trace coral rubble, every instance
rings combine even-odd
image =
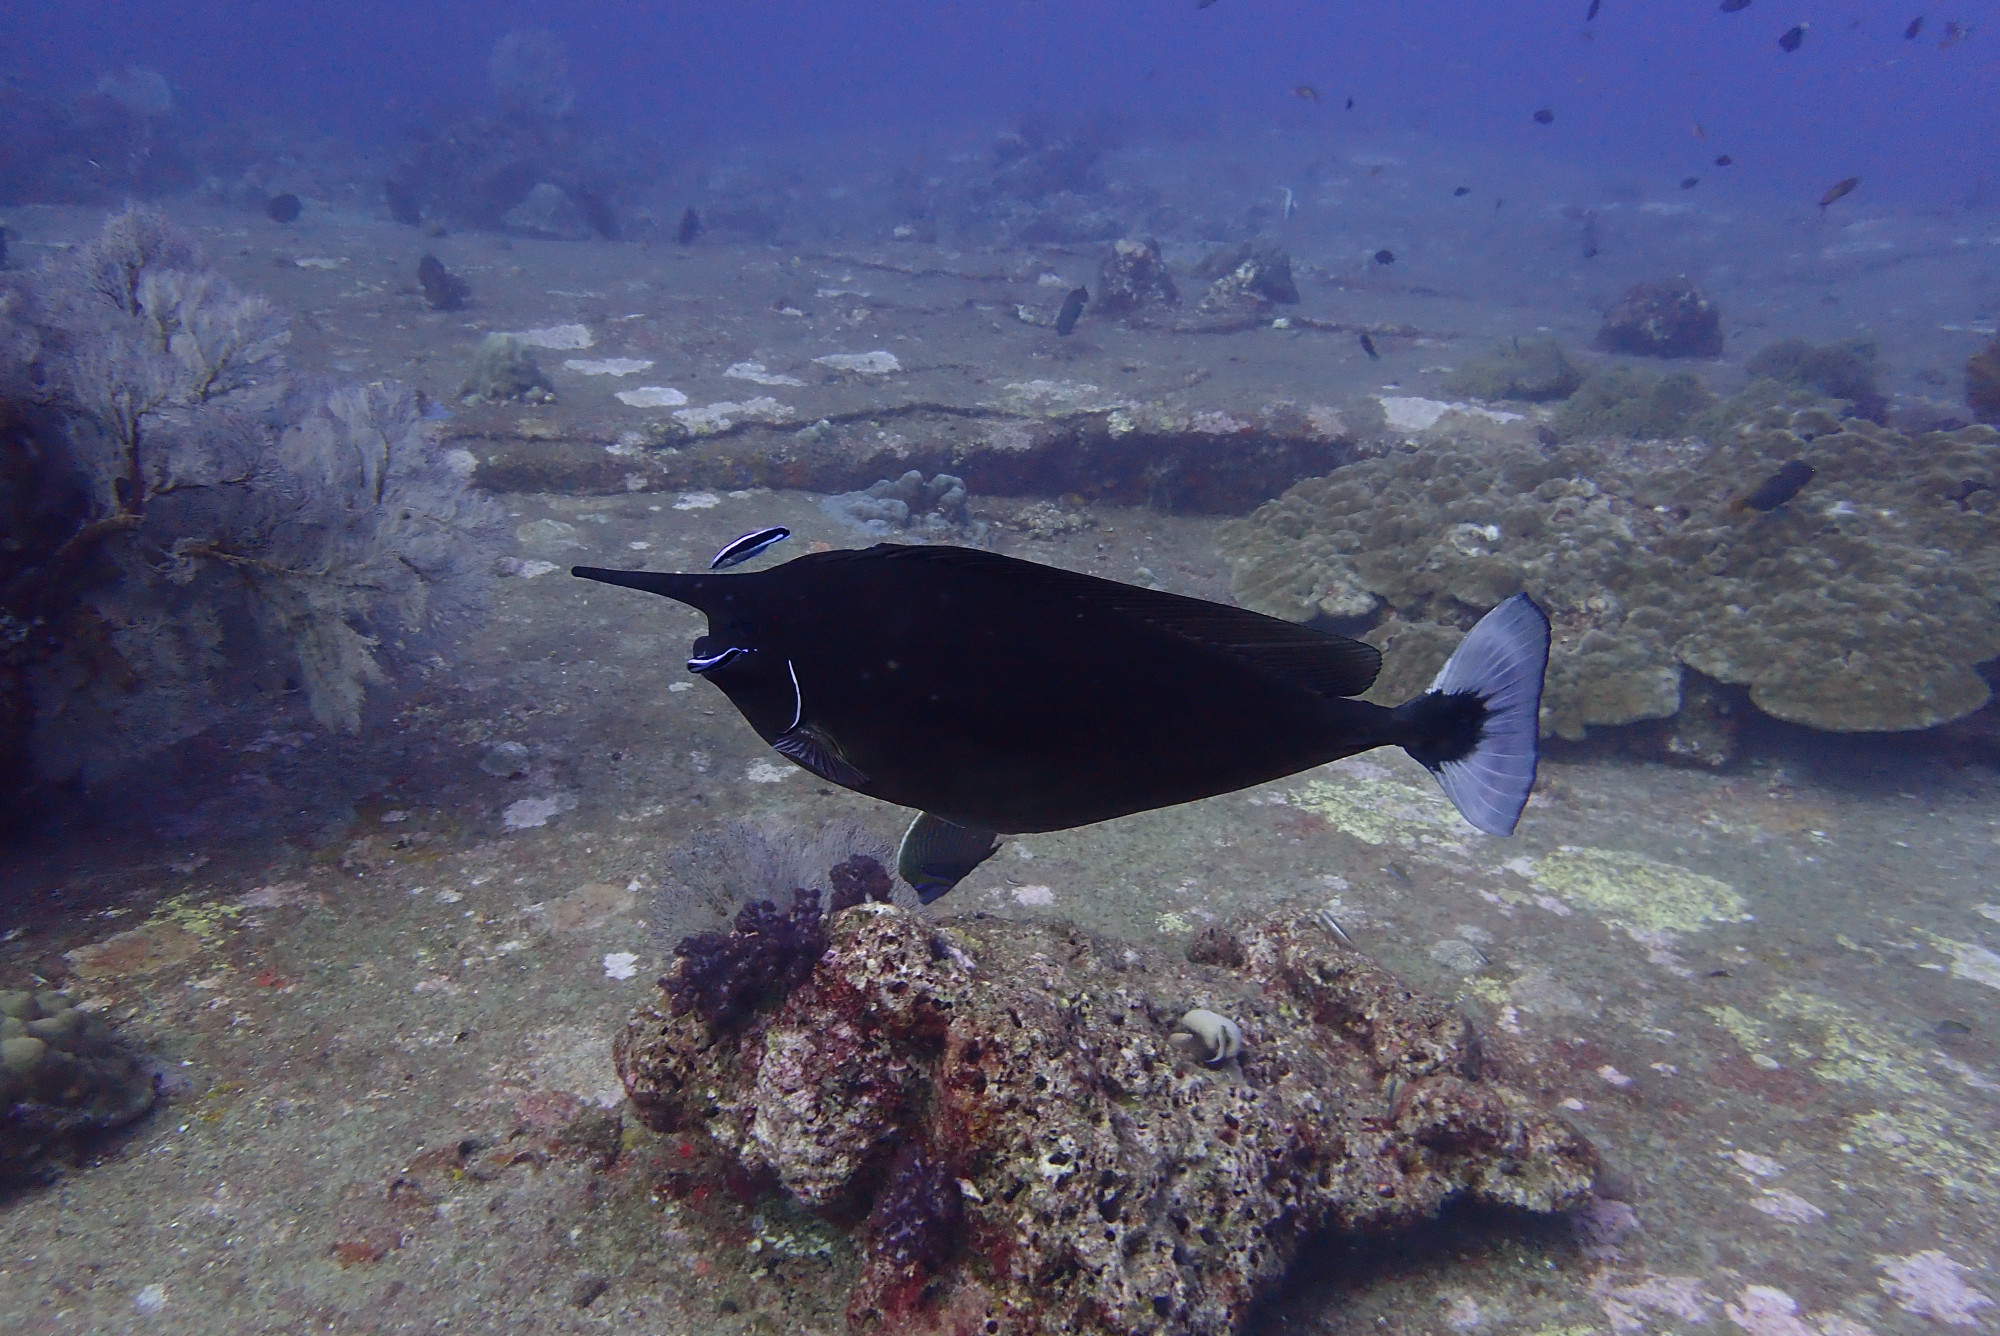
[[[828,497],[820,505],[829,516],[854,526],[877,538],[892,538],[905,532],[947,534],[968,524],[966,488],[962,479],[941,472],[927,481],[919,470],[908,470],[899,479],[878,481],[868,488]]]
[[[1684,276],[1667,282],[1633,284],[1606,314],[1596,337],[1597,346],[1605,351],[1665,358],[1713,358],[1721,355],[1724,340],[1718,309]]]
[[[156,1083],[151,1068],[120,1046],[100,1017],[77,1008],[64,993],[0,990],[0,1182],[44,1177],[77,1155],[92,1137],[128,1125],[153,1107]]]
[[[2000,435],[1985,426],[1906,437],[1857,418],[1838,423],[1811,408],[1789,416],[1790,426],[1753,426],[1723,443],[1584,441],[1555,448],[1434,441],[1413,452],[1356,463],[1297,486],[1221,534],[1243,605],[1290,619],[1355,618],[1369,641],[1391,648],[1373,698],[1398,702],[1422,689],[1470,621],[1502,599],[1526,589],[1550,611],[1556,638],[1544,703],[1543,731],[1580,739],[1587,727],[1670,717],[1682,708],[1682,666],[1749,691],[1750,701],[1769,715],[1833,731],[1920,729],[1973,712],[1990,694],[1976,666],[2000,655],[2000,491]],[[1816,470],[1811,488],[1769,514],[1731,508],[1744,491],[1795,459]]]
[[[1363,957],[1342,949],[1308,914],[1278,914],[1234,936],[1235,968],[1172,961],[1060,925],[972,917],[937,924],[890,905],[865,905],[836,915],[809,978],[725,1042],[693,1010],[645,1006],[615,1039],[615,1060],[641,1118],[659,1132],[705,1132],[742,1169],[767,1176],[799,1202],[855,1227],[864,1262],[847,1304],[852,1323],[907,1332],[1233,1332],[1317,1229],[1407,1226],[1461,1197],[1549,1213],[1586,1200],[1596,1165],[1590,1144],[1501,1078],[1493,1046],[1454,1006],[1415,995]],[[1190,1002],[1241,1018],[1241,1053],[1215,1069],[1188,1061],[1169,1037]]]

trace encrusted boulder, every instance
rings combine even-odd
[[[1197,270],[1202,276],[1215,278],[1199,306],[1201,311],[1210,314],[1262,310],[1273,304],[1298,304],[1301,299],[1293,277],[1289,254],[1267,238],[1260,238],[1209,256]]]
[[[1581,739],[1587,727],[1673,717],[1682,707],[1682,666],[1748,691],[1752,704],[1774,717],[1838,732],[1925,728],[1975,711],[1990,693],[1976,666],[2000,656],[2000,436],[1987,426],[1906,437],[1872,423],[1810,409],[1790,414],[1788,427],[1756,424],[1712,447],[1696,439],[1644,443],[1603,439],[1541,447],[1439,439],[1413,452],[1358,462],[1296,486],[1220,534],[1242,605],[1288,619],[1343,618],[1388,654],[1371,699],[1397,702],[1421,690],[1475,617],[1514,592],[1529,591],[1550,612],[1555,637],[1542,718],[1544,732]],[[1812,467],[1809,485],[1769,511],[1743,503],[1756,487],[1794,459]]]
[[[904,1332],[1232,1333],[1317,1229],[1407,1226],[1460,1196],[1548,1213],[1585,1201],[1597,1164],[1590,1144],[1506,1081],[1509,1058],[1453,1005],[1415,995],[1303,913],[1280,914],[1203,948],[1200,965],[1098,939],[1068,925],[973,916],[938,923],[888,905],[868,904],[834,915],[812,976],[745,1029],[721,1033],[662,998],[638,1012],[614,1042],[617,1065],[642,1120],[660,1132],[705,1133],[739,1164],[855,1230],[863,1261],[846,1309],[856,1327]],[[1212,1065],[1193,1060],[1169,1037],[1191,1007],[1234,1020],[1241,1051]]]
[[[1684,276],[1667,282],[1634,284],[1606,314],[1596,337],[1596,344],[1603,351],[1666,358],[1711,358],[1721,356],[1724,341],[1718,308]]]
[[[1161,255],[1158,242],[1151,239],[1121,238],[1101,261],[1095,291],[1095,305],[1099,315],[1123,316],[1154,306],[1178,306],[1182,299]]]

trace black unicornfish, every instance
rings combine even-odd
[[[1089,299],[1087,288],[1079,286],[1068,293],[1056,319],[1054,327],[1058,335],[1066,337],[1073,332]]]
[[[1736,511],[1755,510],[1761,512],[1770,512],[1792,500],[1815,476],[1816,470],[1804,461],[1795,459],[1786,462],[1775,472],[1749,491],[1735,499],[1729,509]]]
[[[940,897],[997,849],[999,835],[1065,829],[1238,790],[1384,745],[1399,745],[1433,772],[1470,824],[1496,836],[1512,833],[1536,777],[1539,706],[1550,641],[1549,621],[1524,593],[1497,606],[1471,630],[1426,692],[1394,708],[1353,699],[1375,682],[1382,654],[1371,645],[1245,610],[961,547],[882,545],[809,554],[761,571],[716,575],[572,568],[575,576],[666,596],[707,614],[709,631],[695,640],[687,667],[723,691],[765,742],[823,780],[921,812],[905,835],[897,867],[926,903]]]

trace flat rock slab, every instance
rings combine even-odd
[[[979,916],[936,922],[888,905],[865,905],[834,916],[812,975],[775,1008],[722,1031],[662,1000],[639,1011],[613,1045],[619,1070],[642,1120],[659,1132],[705,1132],[735,1165],[854,1228],[863,1261],[846,1312],[863,1330],[1233,1333],[1317,1229],[1390,1229],[1428,1219],[1455,1197],[1550,1213],[1589,1201],[1597,1155],[1582,1137],[1509,1082],[1509,1060],[1452,1005],[1416,995],[1304,913],[1279,913],[1239,933],[1213,932],[1196,943],[1196,964],[1094,937],[1070,925]],[[1182,1015],[1198,1007],[1237,1022],[1241,1055],[1201,1065],[1170,1037]],[[746,952],[765,949],[756,935],[738,934]]]

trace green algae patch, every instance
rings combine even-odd
[[[1535,881],[1562,899],[1586,907],[1607,923],[1634,932],[1697,932],[1711,923],[1747,921],[1746,902],[1725,882],[1639,854],[1603,849],[1564,846],[1536,861]]]
[[[148,919],[147,926],[167,924],[177,927],[207,942],[212,941],[226,926],[245,912],[241,905],[217,901],[194,903],[191,895],[180,895],[165,901]]]
[[[1817,1047],[1793,1045],[1822,1081],[1876,1091],[1892,1108],[1855,1114],[1849,1121],[1855,1143],[1884,1155],[1910,1173],[1933,1181],[1955,1195],[1988,1201],[2000,1193],[2000,1159],[1992,1153],[1990,1128],[1955,1111],[1956,1091],[1918,1064],[1908,1039],[1877,1027],[1829,999],[1788,989],[1777,992],[1769,1006],[1774,1015],[1802,1023],[1817,1033]]]
[[[1700,1009],[1721,1028],[1751,1057],[1767,1057],[1771,1043],[1765,1027],[1734,1006],[1704,1006]]]
[[[1288,804],[1324,819],[1329,825],[1365,843],[1377,846],[1393,844],[1408,849],[1420,844],[1456,843],[1471,827],[1463,822],[1442,792],[1407,783],[1382,770],[1379,778],[1367,773],[1342,773],[1338,779],[1316,779],[1286,796]],[[1367,772],[1382,769],[1369,765]]]

